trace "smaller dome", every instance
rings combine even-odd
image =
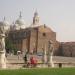
[[[0,22],[0,26],[4,26],[5,30],[9,30],[10,25],[8,21],[7,22],[4,16],[4,20]]]
[[[7,26],[10,25],[9,23],[5,18],[4,16],[4,20],[0,22],[0,26],[1,25]]]
[[[10,25],[8,21],[4,20],[6,21],[3,21],[3,25],[7,26]]]

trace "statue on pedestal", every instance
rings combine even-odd
[[[53,56],[53,52],[54,48],[52,41],[50,41],[52,40],[48,41],[48,51],[47,60],[48,66],[53,67],[54,67],[53,58],[52,60]]]
[[[4,20],[0,22],[0,65],[2,69],[6,68],[6,58],[5,53],[6,55],[5,44],[5,36],[6,32],[8,32],[10,28],[10,26],[8,25],[10,25],[8,21],[7,22],[4,16]]]
[[[0,25],[0,60],[1,68],[6,68],[6,62],[5,51],[6,53],[5,48],[5,33],[4,26],[2,25]]]

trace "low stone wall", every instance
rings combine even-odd
[[[75,63],[63,62],[61,63],[55,63],[55,67],[60,67],[58,68],[62,67],[60,68],[65,67],[75,67]]]
[[[58,68],[69,67],[75,67],[75,63],[68,63],[64,62],[60,62],[58,63],[54,63],[54,68]],[[12,69],[27,68],[29,67],[22,67],[27,64],[21,63],[9,63],[8,65],[7,63],[7,68]],[[38,68],[44,68],[48,67],[48,64],[40,63],[39,62],[35,68],[37,67]],[[31,68],[30,65],[29,68]]]
[[[62,67],[75,67],[75,57],[65,57],[57,56],[53,56],[54,67],[56,68],[57,66],[57,68]],[[12,69],[23,68],[24,64],[23,56],[20,56],[19,60],[18,57],[19,56],[13,55],[12,56],[8,56],[7,59],[7,68]],[[43,67],[48,67],[48,65],[43,63],[42,64],[41,58],[43,57],[39,56],[38,58],[38,62],[37,66],[38,68]]]

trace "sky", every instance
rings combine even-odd
[[[20,10],[22,13],[23,18],[25,21],[27,25],[27,23],[31,24],[32,22],[33,17],[34,13],[36,10],[36,8],[40,18],[40,20],[42,24],[46,24],[48,26],[54,31],[56,32],[56,39],[61,42],[75,42],[75,0],[0,0],[0,21],[2,21],[4,16],[5,16],[7,21],[10,23],[14,22],[13,21],[15,22],[15,19],[16,21],[19,15]]]

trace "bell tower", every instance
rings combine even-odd
[[[33,25],[38,25],[39,23],[39,17],[37,11],[35,11],[33,19]]]

